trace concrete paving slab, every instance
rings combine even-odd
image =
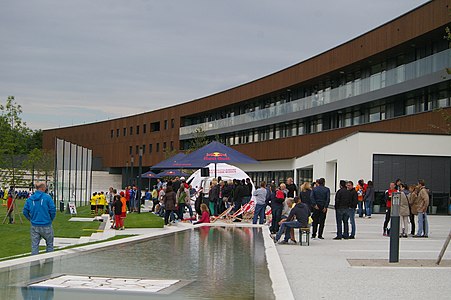
[[[389,238],[382,236],[383,215],[373,215],[372,219],[356,218],[357,231],[355,240],[332,240],[336,235],[334,210],[329,210],[326,222],[324,240],[311,240],[310,246],[288,245],[277,245],[277,249],[283,264],[289,282],[296,299],[388,299],[392,298],[405,299],[422,299],[426,298],[443,299],[449,299],[451,294],[451,268],[447,267],[448,262],[451,258],[451,249],[443,256],[447,264],[443,267],[431,267],[405,266],[415,260],[422,261],[435,261],[448,234],[451,226],[451,216],[429,216],[430,232],[428,239],[405,238],[400,240],[400,263],[388,266],[389,250]],[[348,261],[371,261],[379,266],[360,266]]]

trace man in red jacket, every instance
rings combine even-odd
[[[13,198],[11,194],[8,195],[7,206],[7,215],[9,219],[9,224],[13,224],[14,222],[13,213],[14,209],[13,202]]]

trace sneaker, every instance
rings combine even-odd
[[[311,237],[312,239],[316,239],[316,235],[312,235]]]
[[[421,237],[425,238],[428,238],[428,235],[424,235]]]
[[[336,236],[338,237],[333,238],[333,240],[341,240],[343,238]]]
[[[288,244],[288,242],[284,240],[280,241],[279,240],[278,244],[283,245],[284,244]]]
[[[321,236],[320,236],[317,238],[322,240],[325,239]]]
[[[355,239],[355,237],[353,236],[349,236],[349,239]]]
[[[291,238],[288,242],[288,244],[297,244],[297,241],[292,239]]]
[[[403,234],[403,238],[407,238],[408,237],[407,234]]]

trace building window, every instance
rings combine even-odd
[[[156,152],[159,152],[159,143],[156,143]]]
[[[153,144],[149,144],[149,154],[151,154],[153,150]]]
[[[125,126],[123,129],[123,135],[125,138],[126,135],[126,131],[127,133]]]
[[[174,143],[172,140],[170,143],[170,151],[173,151],[174,149]]]
[[[175,126],[175,120],[173,119],[171,119],[171,128],[174,128]]]
[[[164,120],[164,130],[167,130],[168,128],[168,120]]]
[[[156,132],[160,131],[160,122],[154,122],[150,124],[150,131],[152,132]]]
[[[116,131],[116,137],[119,137],[120,133],[120,131],[118,128]]]
[[[407,115],[414,114],[415,112],[415,100],[413,99],[409,99],[406,101],[405,110],[405,114]]]
[[[143,124],[143,134],[146,134],[147,129],[147,125],[146,127],[147,124]]]
[[[146,151],[146,145],[144,145],[146,144],[142,145],[142,154],[144,155]]]
[[[357,125],[361,124],[361,117],[362,117],[360,113],[360,111],[355,111],[353,114],[353,125]]]
[[[133,153],[133,147],[131,146],[129,146],[129,155],[132,155]]]
[[[163,142],[163,151],[166,151],[167,145],[167,143],[165,142]]]
[[[139,145],[136,145],[135,148],[135,152],[137,156],[139,153]]]
[[[111,138],[115,137],[114,136],[114,130],[112,128],[111,133]]]
[[[352,125],[352,115],[351,113],[347,113],[345,114],[344,127],[348,127]]]
[[[132,135],[133,135],[133,129],[132,125],[129,129],[129,134]]]
[[[139,135],[140,127],[138,124],[136,127],[136,134]]]

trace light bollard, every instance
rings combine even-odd
[[[400,192],[393,192],[391,196],[392,196],[391,204],[390,235],[390,244],[389,263],[395,263],[399,262],[399,243],[400,221],[400,216],[399,212],[401,195]]]

